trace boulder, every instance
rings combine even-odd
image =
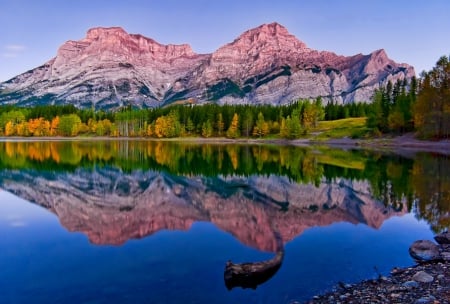
[[[411,245],[409,249],[409,253],[413,258],[419,262],[427,262],[431,261],[440,260],[441,259],[438,245],[428,240],[419,240],[417,241],[416,241]]]

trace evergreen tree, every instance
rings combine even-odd
[[[217,118],[217,127],[218,135],[221,136],[222,136],[222,132],[224,131],[224,122],[222,113],[218,113]]]
[[[242,124],[242,128],[244,135],[245,136],[249,137],[251,134],[253,126],[253,116],[252,112],[250,108],[247,108],[244,113]]]
[[[203,123],[202,128],[202,136],[207,138],[212,136],[213,132],[213,128],[210,120],[208,119],[207,121]]]
[[[261,111],[260,113],[259,111],[257,122],[256,120],[256,124],[253,130],[253,136],[259,136],[260,138],[263,136],[267,135],[269,131],[269,127],[268,123],[264,120],[264,116]]]

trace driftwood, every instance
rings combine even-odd
[[[227,262],[224,273],[224,279],[226,287],[230,290],[235,287],[249,288],[256,289],[258,285],[262,284],[271,278],[278,270],[281,266],[284,256],[284,250],[282,250],[277,252],[273,258],[269,260],[259,262],[235,264],[230,261]]]

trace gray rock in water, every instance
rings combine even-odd
[[[410,246],[409,250],[409,254],[416,260],[420,262],[427,261],[431,261],[438,260],[441,258],[439,252],[439,247],[435,244],[432,242],[428,240],[420,240],[415,242]]]
[[[433,282],[434,278],[429,274],[423,271],[420,271],[416,273],[412,278],[414,281],[422,283],[429,283]]]
[[[450,232],[445,232],[440,234],[439,234],[434,237],[437,243],[442,244],[450,244]]]

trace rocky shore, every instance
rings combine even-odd
[[[415,266],[404,268],[394,268],[389,277],[381,276],[375,280],[367,280],[354,285],[341,283],[332,292],[317,296],[307,302],[308,303],[405,303],[424,304],[428,303],[439,304],[450,304],[450,232],[438,234],[435,238],[437,245],[433,242],[425,240],[416,241],[411,246],[409,250],[410,254],[417,262]]]

